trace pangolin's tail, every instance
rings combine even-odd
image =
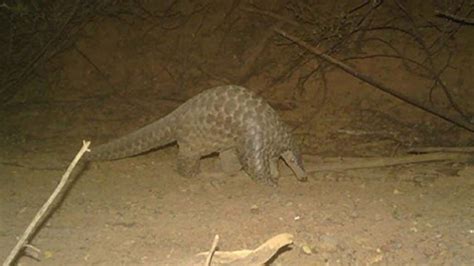
[[[175,132],[176,124],[173,113],[160,119],[129,134],[96,147],[91,146],[91,152],[86,154],[84,159],[88,161],[101,160],[113,160],[127,157],[139,154],[170,143],[176,140]]]

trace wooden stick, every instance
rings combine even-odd
[[[385,167],[405,164],[434,162],[441,161],[467,161],[474,158],[472,155],[460,153],[428,153],[430,154],[410,155],[398,157],[383,157],[361,158],[312,158],[305,155],[304,160],[308,163],[307,169],[307,173],[311,173],[323,171],[330,171],[356,169],[369,168]]]
[[[212,244],[211,249],[210,248],[209,253],[206,259],[205,266],[210,266],[211,264],[212,258],[216,250],[218,243],[219,239],[219,235],[215,235],[215,237]]]
[[[14,261],[17,257],[20,251],[28,245],[31,237],[36,231],[45,219],[50,213],[54,206],[53,203],[56,204],[63,198],[57,195],[64,195],[65,188],[67,184],[70,184],[69,177],[72,171],[78,162],[85,152],[89,150],[90,141],[83,141],[83,145],[82,147],[68,167],[66,171],[63,175],[60,182],[54,191],[38,212],[21,237],[6,259],[3,263],[3,266],[8,266],[12,265]]]
[[[474,132],[474,125],[466,121],[450,115],[442,113],[434,109],[415,99],[412,99],[401,93],[391,88],[379,81],[374,79],[368,75],[360,72],[348,65],[324,53],[315,47],[304,41],[278,28],[274,28],[274,31],[321,58],[330,63],[336,66],[347,73],[386,93],[422,110],[441,118],[450,123],[454,124],[471,132]]]
[[[276,255],[281,248],[290,245],[294,243],[294,239],[293,235],[287,233],[283,233],[273,237],[255,249],[253,250],[245,249],[233,251],[214,251],[214,260],[216,264],[221,265],[265,265],[270,259]],[[206,252],[201,253],[197,254],[198,258],[204,256],[208,257],[210,253]]]
[[[418,148],[413,148],[408,151],[411,153],[427,153],[438,152],[457,153],[473,153],[474,151],[474,147],[416,147]]]

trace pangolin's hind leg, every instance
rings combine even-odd
[[[200,159],[201,157],[199,153],[195,151],[188,145],[182,143],[178,143],[179,147],[178,157],[177,162],[177,170],[180,175],[184,177],[194,177],[199,173],[200,169]]]
[[[237,155],[237,151],[234,147],[230,149],[226,150],[219,153],[219,156],[221,167],[224,173],[228,175],[233,175],[235,174],[242,169],[242,166]]]

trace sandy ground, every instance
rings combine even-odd
[[[41,249],[40,262],[28,257],[21,257],[20,265],[131,265],[135,264],[156,265],[183,265],[197,253],[208,249],[215,234],[220,234],[219,250],[253,249],[273,236],[282,233],[293,233],[295,243],[276,257],[271,265],[370,264],[431,264],[468,265],[474,263],[474,204],[473,182],[474,166],[446,163],[413,165],[348,171],[311,173],[309,183],[298,183],[283,163],[279,166],[284,174],[278,188],[263,187],[254,183],[242,172],[235,176],[223,176],[216,158],[204,158],[202,174],[193,179],[182,178],[175,172],[176,146],[132,158],[110,162],[94,163],[73,174],[78,178],[62,204],[39,231],[32,243]],[[0,189],[1,205],[0,258],[5,257],[36,212],[57,184],[63,169],[34,169],[67,164],[56,157],[39,151],[23,152],[18,147],[2,147],[0,170],[2,182]],[[308,170],[317,170],[317,164],[308,163]],[[6,162],[19,162],[16,166]]]

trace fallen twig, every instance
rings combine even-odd
[[[214,259],[217,264],[230,265],[263,265],[271,258],[282,248],[293,243],[293,235],[286,233],[275,236],[268,240],[257,248],[253,250],[222,251],[214,251]],[[198,258],[204,256],[208,257],[208,252],[203,252],[196,255]]]
[[[431,153],[436,152],[455,153],[473,153],[474,151],[474,147],[420,147],[416,148],[413,148],[408,151],[411,153]]]
[[[321,158],[306,156],[304,158],[307,163],[314,162],[312,167],[307,166],[306,173],[311,173],[325,171],[347,170],[352,169],[373,168],[384,167],[407,164],[432,162],[443,161],[465,161],[472,160],[474,156],[469,154],[457,153],[447,153],[438,152],[434,153],[415,155],[410,155],[398,157],[382,157],[360,158],[349,158],[345,157],[335,158]]]
[[[206,258],[205,266],[210,266],[211,264],[212,258],[216,250],[219,239],[219,235],[216,235],[213,241],[211,248],[208,253],[207,260]]]
[[[45,219],[50,213],[55,205],[60,201],[61,197],[58,197],[64,195],[65,188],[67,184],[70,184],[69,179],[71,173],[74,168],[80,159],[86,151],[89,151],[88,148],[90,144],[90,141],[83,141],[83,145],[82,147],[68,167],[66,171],[63,175],[60,182],[54,191],[38,212],[21,237],[6,259],[3,263],[3,266],[10,266],[15,260],[22,249],[30,245],[29,244],[30,239]]]
[[[437,111],[427,106],[420,101],[413,99],[409,98],[401,93],[390,88],[381,82],[376,80],[369,76],[356,70],[348,65],[320,51],[320,50],[304,41],[278,28],[275,28],[274,31],[278,33],[284,37],[292,41],[330,63],[338,67],[344,71],[386,93],[393,96],[418,108],[422,110],[432,114],[444,120],[456,125],[469,131],[474,132],[474,125],[466,121]]]

